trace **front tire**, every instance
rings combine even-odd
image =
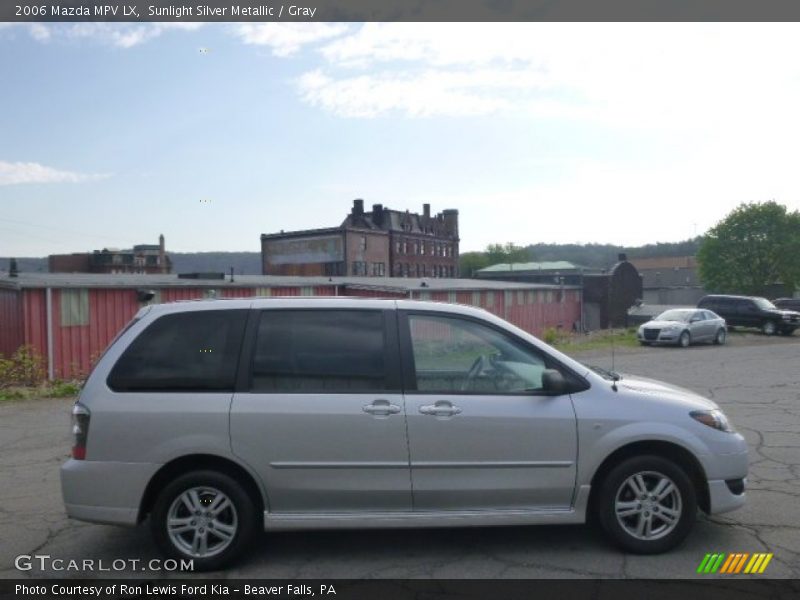
[[[697,506],[695,490],[687,474],[672,461],[656,456],[641,456],[625,460],[612,469],[601,484],[596,507],[601,526],[611,541],[624,550],[638,554],[655,554],[668,551],[683,541],[692,529],[696,516]]]
[[[681,333],[678,341],[678,345],[683,348],[688,347],[691,343],[691,337],[689,331],[685,331]]]
[[[159,549],[166,555],[175,559],[192,560],[194,571],[217,570],[229,564],[241,555],[257,530],[256,513],[254,503],[243,487],[235,479],[216,471],[203,470],[190,472],[180,476],[164,487],[157,498],[151,516],[151,530]]]
[[[777,330],[777,327],[774,321],[765,321],[762,325],[761,329],[764,334],[768,336],[771,336],[775,334]]]
[[[724,345],[726,342],[727,337],[726,332],[724,329],[719,329],[715,337],[714,342],[715,344],[720,345]]]

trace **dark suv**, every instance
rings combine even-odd
[[[800,298],[780,298],[773,301],[773,304],[780,309],[785,310],[800,311]]]
[[[800,313],[793,311],[778,308],[765,298],[757,297],[722,295],[710,295],[702,298],[698,303],[698,308],[710,310],[723,317],[729,326],[755,327],[761,329],[764,334],[771,335],[778,333],[785,335],[791,335],[800,325]]]

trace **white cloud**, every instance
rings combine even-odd
[[[204,23],[192,22],[184,23],[157,23],[135,24],[85,23],[70,25],[65,31],[66,36],[74,39],[79,38],[90,38],[122,48],[130,48],[151,40],[171,31],[194,31],[202,27]]]
[[[109,175],[85,174],[55,169],[35,162],[14,162],[0,161],[0,186],[5,185],[32,183],[76,183],[100,179],[107,177]]]
[[[800,50],[797,24],[698,24],[462,23],[370,23],[326,43],[319,51],[325,62],[299,80],[301,96],[308,102],[344,117],[371,117],[399,111],[409,116],[449,115],[458,116],[505,112],[595,120],[606,124],[646,128],[703,127],[726,123],[754,109],[767,95],[798,98],[798,67],[792,59]],[[336,98],[343,93],[347,100]]]
[[[347,26],[342,24],[320,23],[242,23],[232,27],[232,32],[246,44],[269,46],[275,56],[286,57],[294,54],[304,46],[339,36],[348,30]]]
[[[7,26],[12,26],[26,29],[31,37],[37,41],[45,43],[61,39],[86,39],[122,48],[130,48],[144,43],[160,36],[169,31],[193,31],[200,28],[205,24],[196,22],[176,23],[116,23],[87,22],[70,24],[60,23],[47,25],[42,23],[22,24],[0,24],[0,28]]]
[[[40,23],[34,23],[29,25],[29,32],[31,36],[38,41],[48,41],[50,38],[50,29],[46,26]]]

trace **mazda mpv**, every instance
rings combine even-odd
[[[745,442],[713,402],[690,391],[660,382],[590,368],[556,351],[533,336],[484,310],[458,305],[401,300],[284,298],[184,302],[144,307],[99,360],[73,409],[73,453],[60,472],[68,516],[81,520],[134,526],[147,520],[159,548],[169,556],[194,560],[195,569],[217,569],[239,556],[258,531],[334,528],[575,524],[594,516],[612,541],[627,552],[658,553],[674,547],[690,532],[698,511],[723,513],[743,505],[748,462]]]

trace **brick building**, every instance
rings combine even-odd
[[[105,248],[91,252],[56,255],[48,255],[48,270],[52,273],[98,273],[115,274],[120,273],[143,274],[166,274],[171,272],[171,261],[165,251],[165,241],[162,233],[158,245],[141,244],[125,250]]]
[[[451,278],[458,276],[458,210],[449,209],[431,216],[429,204],[424,204],[422,214],[393,210],[376,203],[370,212],[365,212],[363,199],[356,199],[351,211],[339,227],[261,235],[262,273],[266,275],[409,277]]]

